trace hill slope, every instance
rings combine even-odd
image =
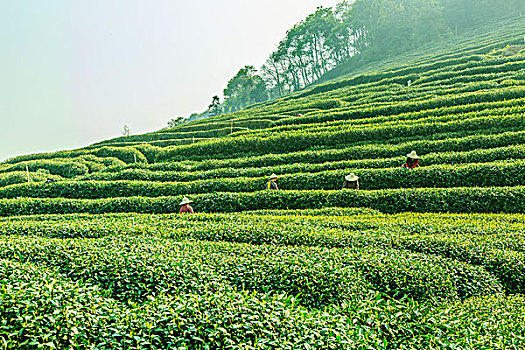
[[[522,192],[518,186],[524,185],[523,118],[525,52],[520,31],[525,19],[520,18],[503,22],[505,30],[500,26],[490,26],[485,34],[480,30],[433,47],[437,53],[432,56],[430,47],[408,54],[415,63],[393,69],[391,63],[383,62],[389,70],[347,77],[237,113],[220,116],[153,133],[108,140],[80,150],[17,157],[0,165],[0,186],[0,196],[6,198],[18,197],[88,199],[144,196],[153,197],[200,195],[215,203],[225,197],[215,192],[226,192],[235,203],[242,202],[241,198],[255,198],[249,205],[232,205],[234,209],[253,209],[268,205],[267,197],[276,195],[258,191],[265,188],[266,177],[273,173],[282,174],[281,187],[287,190],[308,190],[300,207],[325,205],[326,200],[338,205],[349,205],[341,199],[327,199],[337,195],[325,191],[336,190],[341,187],[343,175],[352,171],[361,177],[361,189],[381,192],[360,192],[357,204],[364,204],[384,210],[383,206],[374,203],[375,198],[406,196],[424,197],[442,196],[448,204],[440,210],[483,211],[517,211],[522,203],[506,204],[504,188],[498,189],[503,197],[492,210],[486,205],[457,205],[457,195],[467,191],[463,187],[513,186],[507,191]],[[404,155],[412,150],[423,155],[422,167],[408,173],[400,168]],[[51,184],[33,183],[11,184],[26,181],[24,170],[27,165],[35,181],[48,177],[47,173],[69,180]],[[387,211],[439,210],[438,205],[408,204]],[[221,206],[196,204],[200,211],[216,210]],[[285,198],[288,194],[280,194],[283,208],[296,207]],[[468,192],[483,197],[486,191],[477,189]],[[442,188],[430,191],[425,188]]]
[[[233,114],[215,117],[148,134],[108,140],[79,150],[17,157],[0,164],[0,299],[0,311],[7,348],[46,346],[60,348],[137,348],[364,349],[523,348],[525,336],[525,214],[525,47],[522,40],[525,17],[503,22],[393,59],[356,70],[310,89]],[[360,190],[341,190],[344,176],[352,171],[360,177]],[[183,195],[192,198],[197,215],[176,215]],[[400,167],[413,149],[421,156],[420,167],[410,170]],[[279,174],[280,191],[265,190],[269,174]],[[44,184],[47,177],[59,181]]]

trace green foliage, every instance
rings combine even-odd
[[[15,184],[27,183],[28,180],[26,171],[14,171],[6,173],[0,173],[0,188],[3,187]],[[58,176],[43,172],[30,172],[29,179],[33,182],[40,182],[44,181],[49,178],[57,180],[61,180],[62,178]]]
[[[450,117],[429,117],[417,123],[410,121],[393,123],[392,125],[372,125],[368,127],[356,126],[342,126],[336,129],[316,130],[285,131],[277,134],[271,134],[265,137],[244,135],[236,138],[227,138],[204,142],[192,145],[167,148],[158,154],[157,161],[164,161],[180,157],[188,159],[194,155],[220,155],[231,153],[248,152],[254,154],[295,152],[316,146],[335,147],[345,145],[354,145],[359,142],[371,141],[384,142],[397,137],[423,136],[438,133],[453,132],[458,130],[467,131],[491,128],[519,128],[525,121],[523,115],[483,117],[456,120]]]
[[[390,213],[411,211],[424,212],[479,212],[484,213],[494,212],[521,213],[525,201],[525,191],[523,187],[488,187],[486,188],[455,188],[445,189],[437,188],[380,190],[376,191],[350,191],[346,190],[330,191],[265,191],[249,193],[216,193],[195,195],[191,197],[197,202],[193,207],[202,212],[228,212],[274,208],[287,209],[321,208],[327,206],[353,207],[357,206],[368,207]],[[0,199],[0,216],[38,214],[134,212],[149,213],[163,213],[178,212],[180,197],[124,197],[91,200],[81,199],[46,198]]]
[[[172,119],[168,121],[167,126],[168,128],[172,128],[177,126],[185,122],[186,120],[186,118],[182,117],[178,117],[176,118],[172,118]]]
[[[31,161],[22,162],[0,168],[0,172],[3,173],[17,171],[22,171],[26,169],[26,166],[32,173],[41,169],[47,170],[49,173],[67,178],[71,178],[77,176],[89,174],[89,167],[86,165],[76,161],[33,160]]]
[[[218,96],[216,95],[217,96],[213,96],[211,104],[208,107],[208,111],[211,116],[215,116],[218,115],[223,112],[223,109],[220,103],[220,100]]]
[[[245,66],[239,70],[239,72],[228,82],[227,86],[223,91],[225,99],[223,104],[226,111],[229,112],[233,112],[252,104],[263,101],[268,100],[268,92],[267,94],[265,83],[261,77],[256,74],[256,70],[254,66]]]
[[[420,254],[395,251],[361,251],[331,250],[310,248],[300,249],[275,248],[264,246],[249,246],[236,244],[196,243],[186,242],[182,245],[171,240],[126,239],[72,240],[18,239],[0,241],[2,258],[43,264],[57,269],[70,278],[97,285],[110,293],[112,297],[122,301],[132,300],[144,302],[148,295],[161,293],[178,294],[234,289],[264,292],[269,291],[286,292],[292,295],[300,295],[298,303],[316,308],[353,300],[361,300],[370,297],[370,290],[380,291],[398,298],[410,297],[421,301],[430,299],[435,302],[452,301],[476,295],[502,291],[501,284],[480,269],[438,257],[430,257]]]
[[[146,159],[148,163],[153,163],[157,153],[159,152],[160,148],[160,147],[153,146],[148,144],[142,144],[132,147],[136,149],[142,154],[143,154]]]
[[[138,215],[15,217],[0,219],[0,231],[5,235],[0,242],[0,260],[2,306],[0,316],[9,335],[7,348],[52,344],[56,347],[74,346],[143,348],[149,344],[162,348],[167,342],[197,346],[233,342],[238,346],[275,343],[277,348],[305,343],[338,348],[360,348],[364,345],[375,348],[386,341],[393,348],[427,347],[437,349],[447,344],[481,344],[512,343],[511,337],[520,335],[523,329],[514,323],[523,321],[523,300],[518,296],[502,296],[502,285],[489,271],[503,278],[505,288],[519,288],[510,281],[520,281],[519,265],[520,253],[504,255],[515,260],[494,259],[489,247],[508,236],[517,244],[516,234],[523,233],[523,215],[453,215],[407,214],[391,216],[368,210],[287,211],[274,211],[230,215],[210,214],[158,216]],[[420,242],[434,242],[427,247],[438,247],[437,241],[449,242],[447,249],[415,253]],[[470,245],[471,251],[492,264],[459,262]],[[97,234],[100,238],[54,239],[36,238],[68,233],[69,237]],[[319,326],[338,332],[336,337],[319,335]],[[235,242],[248,241],[259,245],[218,243],[217,239]],[[261,335],[254,338],[246,337],[254,332]],[[456,253],[454,261],[444,257]],[[274,240],[272,245],[265,245],[269,238]],[[476,234],[465,234],[465,228]],[[28,237],[19,236],[23,231]]]
[[[5,332],[2,338],[7,349],[34,348],[95,348],[108,349],[115,348],[142,349],[147,347],[164,348],[171,344],[179,348],[202,348],[209,345],[219,348],[234,344],[240,348],[268,346],[285,349],[291,344],[307,344],[324,348],[345,346],[350,334],[348,325],[341,321],[342,317],[334,312],[328,313],[316,311],[310,312],[299,306],[293,297],[278,294],[274,295],[239,293],[222,291],[203,295],[193,294],[172,297],[163,295],[152,297],[142,305],[123,305],[105,296],[100,289],[77,282],[68,281],[65,277],[29,264],[20,264],[0,260],[2,311],[0,315]],[[320,337],[319,327],[327,329]]]
[[[126,163],[141,162],[147,162],[146,158],[141,152],[136,149],[129,147],[130,148],[122,147],[101,147],[103,148],[96,149],[90,152],[90,154],[94,154],[95,156],[102,157],[114,157],[119,159]]]
[[[64,159],[91,156],[95,156],[98,158],[108,158],[110,162],[115,163],[110,159],[115,158],[125,163],[134,163],[134,154],[139,162],[147,162],[146,158],[136,149],[128,147],[99,147],[101,148],[75,150],[71,151],[61,151],[53,153],[43,153],[30,155],[20,156],[10,159],[5,162],[7,164],[14,164],[26,161],[46,159],[57,159],[55,158]]]
[[[225,178],[214,180],[201,180],[186,182],[108,181],[67,181],[49,184],[22,184],[0,188],[0,198],[36,197],[89,198],[127,197],[136,196],[152,197],[221,192],[253,192],[265,189],[267,178]],[[473,163],[465,165],[439,165],[419,168],[408,170],[401,167],[401,161],[397,168],[374,169],[360,169],[354,171],[360,178],[360,188],[366,190],[406,188],[435,188],[474,187],[519,186],[525,182],[525,162],[520,160],[515,162]],[[344,177],[348,174],[348,170],[331,170],[314,173],[299,173],[281,176],[278,182],[281,189],[292,190],[334,190],[341,189]]]
[[[273,173],[298,174],[307,172],[316,173],[331,170],[342,169],[354,171],[356,169],[373,169],[377,170],[394,167],[398,167],[406,161],[406,155],[389,158],[347,160],[337,161],[326,161],[321,157],[317,158],[315,152],[306,152],[311,155],[309,163],[302,163],[298,154],[296,156],[296,163],[290,164],[267,166],[263,163],[258,166],[249,162],[250,158],[243,158],[243,163],[236,162],[220,161],[211,162],[207,161],[192,164],[175,162],[171,163],[161,163],[162,166],[146,167],[113,168],[106,171],[76,179],[83,180],[114,181],[119,180],[154,181],[166,182],[171,181],[191,181],[230,177],[263,177]],[[500,147],[461,152],[447,152],[427,153],[424,157],[424,166],[443,164],[456,164],[462,169],[468,163],[484,163],[507,160],[508,164],[525,157],[525,146],[514,146]],[[418,147],[403,146],[405,153],[402,149],[399,154],[408,154],[410,150]],[[271,164],[271,160],[278,162],[283,157],[263,158]],[[356,157],[348,148],[339,153],[351,154]],[[338,156],[333,151],[330,156]],[[291,158],[292,154],[288,154],[286,158]],[[452,143],[449,138],[446,143]],[[341,179],[336,179],[338,185]],[[259,162],[263,159],[258,159],[255,163]],[[329,153],[323,153],[326,157]],[[204,169],[199,172],[198,168]],[[370,179],[366,181],[371,183]]]
[[[169,130],[104,141],[79,150],[21,156],[0,165],[0,343],[7,349],[57,348],[72,349],[453,349],[524,348],[525,236],[524,99],[523,18],[511,19],[427,45],[421,44],[446,32],[458,18],[444,15],[438,1],[345,1],[334,10],[321,8],[291,30],[257,77],[253,68],[230,85],[231,103],[251,103],[258,98],[246,93],[264,80],[273,100],[254,104],[247,109],[200,120],[207,112]],[[361,191],[341,190],[343,177],[351,171],[360,177]],[[284,96],[320,78],[332,67],[338,67],[325,77],[348,74],[336,80]],[[365,65],[374,51],[382,55],[418,45],[419,49]],[[421,156],[421,167],[410,171],[400,168],[413,149]],[[191,197],[196,214],[178,214],[182,196]],[[280,191],[263,190],[270,173],[280,174]],[[498,15],[519,5],[503,1]],[[222,106],[216,97],[212,114],[220,114]],[[485,11],[492,0],[479,3],[476,11]],[[25,165],[29,166],[32,183],[26,184]],[[62,180],[56,183],[38,183],[50,177]],[[472,11],[464,19],[469,21],[481,13]],[[380,12],[364,14],[357,11],[374,8]],[[404,27],[409,37],[394,32]]]

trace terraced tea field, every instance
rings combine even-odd
[[[379,62],[303,91],[232,114],[226,114],[153,133],[109,140],[77,150],[21,156],[0,163],[0,343],[4,349],[54,348],[69,349],[523,349],[525,345],[525,46],[523,42],[524,16],[408,53],[396,60]],[[360,190],[342,190],[344,176],[353,171],[360,178]],[[409,170],[401,168],[412,149],[421,156],[420,167]],[[194,215],[177,214],[184,195],[193,200]],[[264,190],[271,173],[279,174],[279,191]]]

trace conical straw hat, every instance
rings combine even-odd
[[[184,197],[182,201],[179,205],[185,205],[191,203],[192,203],[194,202],[186,197]]]
[[[417,152],[413,150],[411,153],[407,154],[407,157],[410,158],[415,159],[419,159],[419,158],[416,153]]]
[[[270,176],[270,180],[274,179],[278,179],[280,177],[278,176],[274,173]]]
[[[345,180],[350,181],[348,182],[353,182],[358,180],[360,178],[353,173],[348,174],[350,175],[345,176]]]

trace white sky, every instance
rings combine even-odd
[[[204,111],[214,95],[221,94],[228,81],[244,65],[251,64],[259,68],[290,28],[321,5],[325,7],[333,6],[342,0],[208,0],[194,1],[164,0],[0,0],[0,160],[16,155],[81,147],[100,140],[119,136],[124,124],[130,126],[132,135],[160,129],[173,117]]]

